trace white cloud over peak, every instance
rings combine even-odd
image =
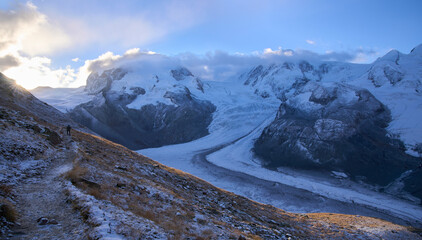
[[[377,58],[382,56],[382,54],[380,52],[373,49],[365,49],[362,47],[361,47],[356,50],[355,51],[355,55],[353,59],[349,62],[356,63],[363,63],[372,62],[376,60]],[[392,50],[393,49],[389,49],[384,52],[386,53]]]
[[[127,68],[157,68],[157,71],[168,71],[168,66],[173,67],[177,65],[185,66],[196,75],[206,80],[221,81],[235,77],[255,66],[261,64],[281,63],[285,61],[298,61],[302,60],[315,61],[333,61],[350,62],[360,56],[360,50],[351,53],[343,52],[335,52],[333,51],[322,54],[300,49],[296,50],[286,49],[280,47],[276,50],[272,50],[271,48],[267,48],[262,51],[256,51],[250,54],[240,53],[231,54],[223,51],[219,51],[209,52],[204,55],[198,55],[190,53],[185,53],[174,56],[168,56],[152,52],[143,52],[138,49],[131,49],[127,51],[122,55],[117,55],[111,52],[104,53],[95,59],[86,61],[84,66],[80,68],[79,77],[78,81],[81,85],[85,84],[86,79],[91,72],[101,72],[108,69],[115,68],[123,66]]]
[[[270,48],[268,48],[264,49],[262,53],[258,52],[257,53],[258,55],[262,55],[264,57],[270,55],[286,56],[291,57],[289,56],[293,56],[294,51],[290,49],[287,49],[285,50],[280,47],[279,46],[277,50],[273,50]]]
[[[37,57],[31,58],[24,58],[20,68],[12,68],[5,73],[7,75],[18,80],[21,85],[20,78],[26,81],[23,85],[28,88],[33,88],[37,86],[66,87],[78,87],[86,84],[86,80],[90,73],[95,72],[101,72],[108,69],[115,68],[123,66],[130,69],[133,68],[157,68],[157,71],[168,70],[168,67],[173,67],[176,65],[185,66],[195,74],[205,80],[221,81],[235,77],[253,67],[259,64],[267,64],[288,61],[308,60],[309,61],[337,61],[354,62],[369,53],[375,54],[375,52],[359,49],[352,53],[328,51],[324,54],[320,54],[305,50],[295,50],[278,48],[276,51],[269,48],[249,54],[239,53],[232,54],[222,51],[218,51],[210,52],[204,55],[198,55],[190,53],[185,53],[174,56],[168,56],[149,51],[142,51],[138,48],[128,49],[123,55],[107,52],[94,59],[86,60],[83,66],[76,70],[69,66],[64,69],[51,70],[50,66],[51,62],[50,59]]]
[[[306,40],[307,43],[311,45],[315,45],[317,43],[315,41],[311,40]]]

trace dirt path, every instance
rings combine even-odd
[[[38,177],[28,179],[19,186],[16,187],[16,200],[19,217],[18,221],[19,225],[12,229],[14,233],[9,239],[82,239],[87,228],[78,213],[72,209],[72,205],[66,202],[66,196],[64,192],[63,183],[64,179],[61,175],[71,169],[73,160],[76,158],[76,145],[71,138],[67,136],[64,138],[66,149],[57,151],[56,160],[53,160],[46,173]],[[43,217],[48,219],[46,224],[40,224],[37,220]]]

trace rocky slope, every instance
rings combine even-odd
[[[74,128],[86,131],[90,131],[81,125],[76,124],[67,117],[64,114],[48,104],[39,100],[26,90],[18,85],[16,85],[14,80],[8,78],[0,72],[0,100],[4,106],[11,105],[16,106],[25,111],[29,111],[36,115],[36,117],[43,121],[60,126],[64,127],[70,124]]]
[[[74,130],[71,137],[64,136],[60,126],[44,121],[38,117],[38,111],[21,107],[26,102],[15,103],[15,95],[10,91],[2,91],[1,97],[6,100],[0,102],[1,153],[0,160],[2,175],[0,196],[1,200],[2,238],[19,239],[47,239],[53,235],[58,239],[80,238],[85,239],[263,239],[331,239],[335,238],[350,239],[418,239],[417,229],[408,228],[373,218],[336,214],[292,214],[270,206],[257,203],[217,188],[202,180],[186,173],[167,167],[129,150],[122,146],[84,132]],[[47,194],[43,197],[30,194],[36,184],[38,193]],[[49,112],[52,108],[45,106],[43,111]]]
[[[151,73],[138,74],[134,71],[118,68],[105,71],[100,75],[95,72],[88,77],[86,91],[95,95],[93,100],[77,106],[68,113],[72,119],[88,127],[102,136],[115,142],[120,143],[132,149],[140,149],[190,141],[208,134],[208,126],[212,120],[212,114],[215,110],[215,106],[208,101],[202,100],[196,96],[204,93],[203,83],[185,68],[177,68],[159,76]]]

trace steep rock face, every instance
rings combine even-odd
[[[128,72],[120,68],[116,68],[118,69],[112,69],[104,71],[100,76],[97,72],[95,72],[91,73],[88,77],[87,79],[87,83],[85,89],[89,94],[95,94],[99,93],[104,90],[108,90],[110,87],[113,80],[121,80],[127,73]]]
[[[191,76],[192,77],[194,76],[187,68],[181,67],[177,69],[175,69],[170,71],[174,79],[178,81],[184,80],[186,78]]]
[[[92,101],[79,105],[68,113],[72,119],[86,126],[109,140],[122,144],[132,149],[139,149],[191,141],[208,134],[208,126],[212,120],[212,114],[216,108],[210,102],[197,98],[190,89],[195,90],[195,93],[200,94],[204,92],[204,87],[199,78],[195,78],[191,72],[185,68],[180,68],[168,71],[168,75],[164,74],[159,76],[155,74],[147,74],[153,77],[145,79],[145,75],[137,75],[119,68],[106,71],[102,74],[94,73],[88,78],[86,90],[96,95]],[[158,99],[153,101],[150,99]]]
[[[389,138],[386,129],[391,120],[390,111],[367,90],[338,84],[321,84],[310,82],[301,89],[296,91],[294,95],[281,105],[274,121],[268,126],[264,130],[254,146],[255,153],[263,158],[264,165],[271,168],[275,168],[279,166],[286,166],[310,169],[325,169],[345,172],[356,179],[385,186],[400,176],[404,172],[410,169],[416,169],[418,165],[418,159],[405,154],[403,144],[398,140]],[[415,175],[406,179],[412,182],[421,178]],[[415,195],[421,197],[417,192]]]

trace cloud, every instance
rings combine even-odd
[[[173,56],[168,56],[152,52],[142,51],[138,48],[131,49],[127,51],[122,55],[115,54],[111,52],[107,52],[94,59],[85,61],[84,66],[79,69],[78,80],[79,85],[84,85],[88,75],[92,72],[101,72],[108,69],[124,66],[125,68],[144,69],[155,71],[168,71],[168,68],[178,65],[186,67],[196,75],[206,80],[219,81],[236,78],[241,74],[253,67],[262,64],[281,63],[287,61],[293,62],[298,61],[305,60],[313,62],[329,61],[352,62],[359,57],[362,51],[359,49],[352,52],[339,52],[329,51],[324,54],[319,54],[311,51],[299,49],[297,50],[279,48],[273,51],[270,47],[260,51],[256,51],[250,54],[240,53],[231,54],[223,51],[219,51],[209,52],[203,55],[199,55],[187,52]]]
[[[192,0],[180,1],[176,0],[162,1],[154,1],[147,3],[140,1],[126,1],[122,3],[115,1],[107,1],[107,5],[101,0],[83,1],[79,0],[74,0],[65,2],[67,9],[63,9],[58,3],[51,3],[47,15],[52,17],[72,39],[73,47],[83,48],[95,45],[102,48],[113,45],[117,48],[130,48],[134,46],[142,46],[159,41],[171,34],[176,32],[181,31],[201,23],[206,19],[209,14],[208,7],[214,3],[207,1],[198,1]]]
[[[62,87],[77,87],[78,83],[76,82],[78,75],[75,70],[68,66],[64,69],[58,69],[52,70],[50,66],[51,62],[50,58],[42,57],[33,57],[31,58],[20,58],[21,62],[19,67],[11,68],[3,72],[9,77],[15,79],[17,83],[24,87],[28,89],[32,89],[39,86]]]
[[[79,62],[80,59],[78,58],[77,58],[70,59],[74,62]]]
[[[12,55],[6,55],[4,56],[0,56],[0,71],[3,71],[9,68],[17,66],[21,63],[20,62],[19,58],[16,57]]]
[[[312,40],[306,40],[307,43],[311,45],[314,45],[316,42]]]
[[[107,52],[94,59],[86,60],[83,66],[78,69],[74,69],[69,66],[63,69],[58,69],[54,70],[50,68],[51,60],[45,57],[20,58],[20,63],[19,67],[10,68],[4,73],[8,76],[17,79],[18,83],[30,89],[39,86],[64,87],[78,87],[86,84],[86,80],[90,73],[95,72],[101,72],[108,69],[122,67],[139,70],[144,69],[151,72],[166,71],[176,66],[185,66],[197,76],[205,80],[218,81],[223,81],[229,79],[233,80],[238,77],[243,73],[260,64],[264,64],[281,63],[286,61],[293,62],[304,60],[314,62],[329,61],[352,62],[357,62],[362,58],[367,59],[367,56],[377,56],[379,53],[373,50],[360,48],[350,52],[340,52],[328,51],[322,55],[311,51],[298,49],[297,50],[285,49],[279,47],[276,51],[269,48],[248,54],[242,53],[236,53],[232,54],[222,51],[209,52],[203,55],[199,55],[187,52],[173,56],[168,56],[150,51],[142,51],[138,48],[133,48],[128,50],[121,55],[111,52]]]
[[[378,57],[381,57],[381,52],[377,51],[374,49],[368,48],[370,49],[366,49],[362,47],[360,47],[354,51],[355,55],[353,59],[349,62],[356,63],[364,63],[371,62],[375,61]],[[385,51],[384,53],[388,52],[392,49]]]
[[[369,54],[377,54],[377,52],[370,50],[358,49],[351,52],[340,52],[328,51],[322,55],[311,51],[298,49],[297,50],[287,49],[282,49],[280,46],[276,51],[269,48],[248,54],[242,53],[236,53],[232,54],[222,51],[209,52],[203,55],[199,55],[191,53],[185,53],[173,56],[168,56],[149,51],[142,51],[138,48],[131,48],[121,55],[111,52],[107,52],[94,59],[86,60],[83,66],[76,70],[68,66],[64,69],[59,69],[53,70],[50,68],[51,60],[45,57],[21,57],[19,66],[8,69],[4,74],[16,79],[18,83],[30,89],[38,86],[65,87],[78,87],[86,84],[86,80],[90,73],[95,72],[101,72],[108,69],[122,67],[130,69],[145,69],[151,72],[166,71],[176,66],[184,66],[191,70],[195,75],[200,77],[205,80],[220,81],[237,78],[241,74],[247,71],[251,68],[260,64],[282,63],[286,61],[293,62],[303,60],[314,62],[329,61],[352,62],[356,62]],[[3,62],[13,64],[13,57],[8,61]],[[3,60],[0,59],[0,66]]]
[[[138,57],[143,54],[149,54],[141,52],[139,48],[134,48],[126,51],[122,56],[118,55],[116,55],[112,52],[107,52],[101,55],[96,59],[90,60],[85,61],[85,63],[84,68],[85,68],[90,72],[96,71],[100,71],[121,66],[123,62],[127,62],[131,60],[135,60]]]
[[[70,38],[57,26],[53,25],[49,20],[47,16],[39,12],[36,6],[29,2],[25,4],[15,3],[14,9],[10,10],[0,10],[0,55],[21,52],[33,56],[39,54],[48,54],[62,48],[68,47],[71,42]]]
[[[268,48],[264,49],[262,53],[258,52],[255,53],[259,54],[257,55],[262,54],[263,57],[272,55],[281,56],[289,56],[287,57],[293,56],[294,52],[293,50],[289,49],[287,49],[285,50],[280,47],[279,46],[277,50],[273,50],[270,48]]]
[[[207,1],[178,1],[174,0],[168,1],[159,1],[147,4],[136,1],[129,1],[124,4],[112,1],[105,5],[102,0],[89,2],[76,0],[64,3],[54,2],[49,4],[50,7],[44,8],[46,13],[41,13],[35,5],[30,2],[24,3],[16,1],[11,10],[0,10],[0,54],[5,51],[9,53],[18,51],[33,56],[49,54],[94,46],[105,48],[111,44],[119,48],[129,48],[135,46],[143,46],[160,40],[172,33],[186,29],[199,24],[209,15],[207,9],[212,4]],[[142,5],[149,5],[143,9]]]
[[[59,49],[67,47],[71,42],[69,38],[59,27],[52,24],[49,20],[47,16],[39,12],[36,6],[29,2],[25,4],[15,2],[12,10],[0,10],[0,70],[10,77],[16,79],[18,84],[30,89],[41,85],[56,86],[70,86],[75,79],[75,71],[69,67],[65,69],[59,69],[53,70],[50,68],[51,60],[46,57],[39,57],[38,54],[49,54]]]

